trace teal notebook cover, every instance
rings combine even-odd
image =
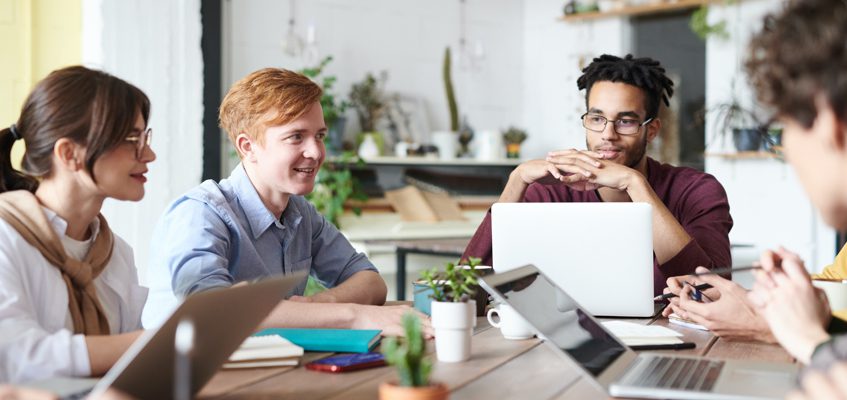
[[[268,328],[257,333],[254,336],[278,335],[301,347],[306,351],[327,352],[366,353],[373,349],[381,341],[380,330],[325,329]]]

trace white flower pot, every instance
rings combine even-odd
[[[436,352],[438,360],[442,362],[459,362],[469,360],[471,352],[471,339],[476,320],[476,305],[474,300],[467,302],[441,302],[433,301],[431,305],[432,319],[432,325],[435,331]]]

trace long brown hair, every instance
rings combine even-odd
[[[93,167],[98,158],[123,142],[132,130],[139,111],[146,125],[149,117],[150,105],[148,97],[139,89],[125,81],[104,72],[90,69],[80,66],[73,66],[54,71],[37,84],[26,100],[18,120],[15,124],[16,138],[10,128],[0,129],[0,192],[12,190],[37,190],[39,179],[48,176],[52,170],[52,156],[55,143],[62,138],[67,138],[86,148],[85,168],[94,180]],[[26,148],[22,164],[22,171],[15,170],[11,163],[11,149],[18,137],[24,140]]]

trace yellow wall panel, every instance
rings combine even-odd
[[[16,122],[26,96],[34,85],[51,71],[62,67],[81,63],[82,51],[82,11],[81,0],[0,0],[0,54],[5,55],[0,63],[0,121],[0,128]],[[19,142],[13,150],[13,160],[19,160],[23,153],[23,148]]]

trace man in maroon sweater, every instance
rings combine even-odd
[[[658,112],[662,99],[666,104],[673,93],[673,84],[659,63],[653,59],[602,55],[586,67],[577,82],[578,88],[586,90],[586,112],[582,117],[588,151],[571,149],[550,152],[545,159],[529,160],[520,165],[512,172],[498,202],[645,202],[653,206],[654,292],[661,295],[667,277],[689,274],[698,266],[721,267],[732,265],[728,235],[732,225],[726,194],[722,186],[713,176],[693,169],[662,164],[645,155],[648,143],[657,137],[661,128]],[[491,233],[491,215],[489,211],[465,251],[463,258],[478,257],[491,266],[493,251]],[[568,226],[567,221],[539,221],[539,223],[553,223],[565,229],[602,229],[615,230],[614,226]],[[614,251],[615,243],[609,241],[609,250]]]

